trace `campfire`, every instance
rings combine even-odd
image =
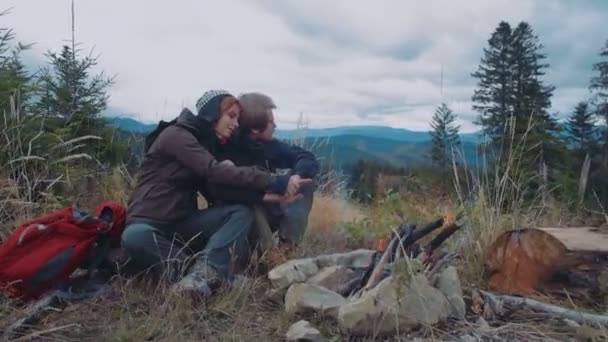
[[[346,253],[327,255],[289,261],[271,270],[268,275],[273,287],[268,294],[273,299],[284,300],[286,312],[290,314],[317,314],[329,316],[337,320],[342,330],[352,335],[366,335],[376,332],[391,334],[398,330],[423,324],[435,324],[448,318],[463,319],[465,314],[465,304],[459,279],[455,268],[448,265],[454,255],[441,249],[442,244],[464,225],[461,215],[455,218],[443,217],[420,227],[405,223],[391,233],[389,243],[384,247],[382,243],[377,250],[362,249]],[[305,322],[299,322],[292,328],[309,334],[312,328]],[[422,244],[423,239],[442,227],[440,232],[427,242]],[[289,335],[298,335],[292,330]]]

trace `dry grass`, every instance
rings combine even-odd
[[[343,251],[348,247],[344,236],[342,232],[339,228],[341,224],[345,223],[354,222],[362,219],[364,215],[361,209],[356,207],[344,199],[331,195],[319,193],[315,195],[308,225],[307,232],[304,238],[303,253],[310,255]]]
[[[61,311],[53,311],[46,315],[32,330],[39,331],[71,324],[76,324],[68,329],[57,331],[45,337],[50,340],[73,341],[93,340],[98,341],[185,341],[264,340],[273,341],[280,340],[289,323],[281,314],[281,308],[262,299],[265,286],[260,281],[244,290],[225,291],[208,302],[199,302],[175,295],[161,284],[128,281],[124,278],[118,278],[113,281],[114,294],[111,298],[92,300],[63,307]],[[19,315],[19,311],[14,310],[10,316],[5,316],[0,323],[4,326],[5,322]]]
[[[111,298],[91,300],[66,306],[51,311],[24,335],[48,331],[42,335],[45,341],[282,341],[290,325],[303,318],[309,320],[327,340],[334,341],[354,340],[359,341],[374,341],[370,338],[351,338],[341,333],[333,319],[317,316],[287,316],[282,306],[266,299],[264,293],[268,285],[262,277],[245,289],[221,292],[208,302],[199,302],[173,294],[163,285],[117,277],[112,283],[115,292]],[[476,325],[474,315],[468,316],[468,321],[460,322],[450,321],[431,327],[425,327],[397,336],[391,336],[388,340],[411,340],[415,338],[426,338],[437,341],[456,340],[465,335],[476,336],[484,340],[503,341],[525,340],[530,341],[562,341],[591,331],[599,336],[605,336],[605,331],[589,329],[576,329],[568,327],[561,320],[524,311],[510,317],[508,322],[500,321],[490,321],[490,327],[483,329]],[[3,311],[9,306],[4,306],[0,320],[0,327],[20,316],[21,312],[13,307],[7,312]]]

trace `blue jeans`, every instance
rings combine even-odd
[[[142,218],[134,219],[129,222],[122,235],[122,245],[137,268],[160,268],[164,275],[173,281],[178,280],[195,260],[202,258],[219,273],[224,276],[229,276],[233,271],[233,261],[240,265],[247,262],[250,253],[248,237],[253,223],[253,212],[248,207],[240,205],[231,205],[200,210],[181,222],[169,223],[163,223]]]
[[[303,198],[284,207],[277,205],[267,205],[266,209],[269,216],[269,221],[271,226],[274,230],[278,230],[279,237],[282,241],[297,245],[301,242],[306,231],[310,212],[312,208],[315,188],[311,185],[300,190]]]

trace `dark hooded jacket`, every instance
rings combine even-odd
[[[145,145],[146,150],[137,185],[129,200],[128,209],[128,221],[138,218],[150,219],[162,222],[176,222],[186,218],[197,210],[197,191],[209,184],[236,186],[257,191],[266,191],[283,194],[287,185],[288,178],[284,176],[274,176],[270,173],[253,167],[237,167],[219,163],[214,155],[222,148],[213,131],[213,122],[202,119],[201,115],[195,116],[189,109],[184,109],[176,120],[169,122],[161,122],[155,131],[147,137]],[[215,110],[219,113],[219,103],[216,101],[209,104]]]
[[[288,144],[276,139],[266,142],[254,141],[246,135],[242,134],[234,139],[217,154],[218,161],[229,160],[238,166],[254,166],[262,170],[275,173],[277,169],[290,169],[289,175],[296,174],[303,178],[314,178],[318,175],[320,166],[316,157],[313,153],[295,145]],[[237,203],[250,205],[262,202],[265,192],[254,190],[232,185],[210,184],[205,191],[205,196],[213,204],[230,204]]]

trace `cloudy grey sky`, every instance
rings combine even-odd
[[[478,129],[472,123],[471,96],[476,83],[470,75],[476,68],[487,40],[501,19],[516,25],[521,19],[530,22],[544,45],[551,66],[546,79],[557,87],[553,101],[553,112],[568,113],[577,102],[588,97],[587,84],[599,50],[608,37],[605,25],[608,20],[608,0],[470,0],[464,1],[442,0],[417,1],[401,0],[300,0],[227,0],[217,1],[185,0],[162,1],[140,0],[76,0],[76,37],[84,51],[98,53],[100,65],[107,73],[116,74],[116,83],[110,91],[111,111],[150,121],[173,118],[183,106],[193,108],[197,98],[207,89],[224,88],[233,92],[260,91],[270,94],[278,105],[277,122],[283,128],[293,128],[301,112],[310,127],[369,124],[426,130],[435,107],[444,100],[459,114],[462,130],[468,132]],[[70,0],[2,0],[0,10],[11,8],[11,14],[0,19],[2,25],[14,28],[20,41],[37,44],[26,55],[28,63],[34,65],[42,60],[45,50],[58,50],[70,36]],[[443,92],[440,86],[443,65]]]

